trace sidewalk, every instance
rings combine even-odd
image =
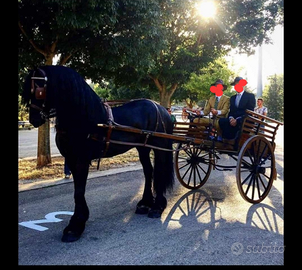
[[[42,188],[57,185],[73,182],[72,176],[70,179],[61,178],[57,178],[48,180],[31,180],[17,180],[19,181],[18,186],[18,191],[20,192],[29,190]],[[119,168],[116,168],[102,171],[90,172],[89,172],[87,180],[99,177],[112,175],[125,172],[134,171],[142,169],[142,167],[140,163],[139,164],[131,165]]]

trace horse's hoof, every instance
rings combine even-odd
[[[85,222],[79,222],[79,219],[72,217],[69,224],[63,231],[63,235],[61,239],[62,242],[73,242],[78,240],[81,236],[85,229]],[[74,221],[77,220],[77,222]]]
[[[81,236],[82,235],[74,232],[68,231],[69,232],[64,232],[62,237],[61,240],[63,242],[73,242],[78,240]]]
[[[151,209],[148,213],[148,217],[151,218],[160,218],[163,211],[164,210],[156,209]]]
[[[136,209],[135,214],[139,214],[143,215],[148,214],[148,213],[150,209],[151,208],[145,205],[137,205]]]

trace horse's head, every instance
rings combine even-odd
[[[34,127],[38,127],[45,123],[45,119],[52,117],[53,112],[47,101],[47,76],[44,70],[40,68],[30,72],[25,81],[23,92],[23,98],[24,100],[30,108],[29,117],[29,121]]]

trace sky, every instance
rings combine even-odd
[[[277,26],[272,34],[271,33],[272,44],[262,44],[262,81],[263,89],[268,82],[267,77],[276,74],[284,74],[284,28],[281,26]],[[256,93],[257,89],[258,73],[258,68],[259,48],[256,46],[254,55],[248,56],[245,54],[238,54],[231,52],[227,59],[229,63],[234,62],[234,66],[236,71],[242,69],[238,75],[246,79],[247,80],[251,90],[252,90]]]

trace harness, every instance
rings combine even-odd
[[[111,102],[106,102],[101,101],[103,104],[107,114],[107,123],[106,127],[108,128],[107,132],[104,137],[100,138],[98,133],[88,134],[87,139],[91,139],[105,144],[104,149],[101,150],[102,154],[98,161],[98,170],[101,157],[105,156],[109,148],[110,142],[117,144],[121,144],[135,146],[146,146],[151,147],[147,143],[148,139],[153,132],[157,132],[160,121],[166,134],[166,127],[163,120],[162,116],[159,110],[158,105],[152,100],[146,99],[152,103],[156,110],[157,118],[154,131],[142,132],[141,134],[146,135],[144,143],[135,143],[111,140],[112,129],[115,127],[126,127],[115,122],[113,117],[112,110],[109,104],[107,104]],[[30,107],[39,111],[42,119],[44,120],[56,116],[56,110],[52,107],[47,113],[46,109],[47,87],[47,83],[48,79],[46,74],[44,70],[38,67],[33,73],[31,80],[31,94],[38,100],[43,100],[41,107],[37,105],[31,103]],[[67,133],[63,130],[56,126],[56,131],[60,133]],[[40,80],[44,82],[42,87],[35,82],[36,80]],[[36,71],[43,75],[41,76],[36,76]],[[127,128],[132,128],[131,126]]]
[[[39,100],[43,100],[42,106],[40,107],[36,105],[31,103],[30,106],[31,107],[35,109],[40,111],[40,115],[43,120],[51,118],[55,116],[55,109],[50,109],[49,112],[45,112],[46,104],[47,82],[48,79],[46,75],[45,71],[40,68],[37,69],[40,73],[41,73],[43,77],[39,77],[35,76],[36,72],[36,70],[33,72],[33,76],[31,78],[31,94],[35,96],[35,99]],[[35,80],[43,80],[44,82],[43,87],[40,87],[37,83],[36,85]]]
[[[125,145],[134,146],[146,146],[150,147],[151,146],[146,144],[149,138],[153,133],[153,132],[157,132],[159,124],[159,120],[161,122],[165,133],[166,133],[166,127],[163,120],[162,116],[157,105],[153,100],[147,99],[149,101],[153,104],[156,109],[157,117],[156,125],[155,126],[155,130],[152,132],[148,131],[148,132],[141,131],[143,132],[141,134],[146,136],[145,139],[144,143],[125,142],[121,141],[111,140],[111,138],[112,130],[116,128],[125,128],[125,131],[127,131],[127,128],[132,129],[132,127],[122,125],[114,121],[113,115],[112,113],[112,109],[108,103],[107,101],[103,102],[105,109],[107,113],[108,120],[107,121],[108,125],[99,124],[98,126],[102,127],[106,127],[107,131],[107,133],[105,137],[104,136],[102,142],[105,142],[105,146],[103,152],[101,156],[98,160],[97,170],[99,169],[99,165],[101,158],[105,156],[109,148],[110,143]],[[99,134],[89,134],[89,137],[94,140],[99,141],[100,141],[98,135]],[[140,100],[141,99],[137,99],[135,100]],[[158,147],[154,147],[152,148],[156,148]]]

